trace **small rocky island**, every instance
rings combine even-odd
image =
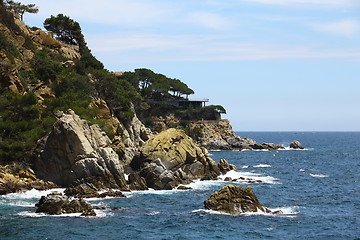
[[[282,213],[278,211],[273,212],[269,209],[261,205],[253,191],[251,187],[238,187],[231,184],[227,184],[218,191],[212,194],[210,198],[204,201],[204,205],[206,209],[208,209],[220,212],[225,213],[236,215],[244,213],[253,212],[258,212],[260,211],[264,213]]]

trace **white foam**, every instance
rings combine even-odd
[[[276,149],[279,151],[310,151],[314,150],[314,148],[310,148],[298,149],[291,148],[288,146],[286,147],[283,148],[285,149]]]
[[[145,214],[149,216],[154,216],[160,214],[160,212],[156,211],[152,211],[152,212]]]
[[[258,180],[264,183],[273,184],[280,184],[279,179],[275,178],[271,176],[263,176],[259,174],[255,173],[239,171],[235,171],[233,170],[231,171],[230,171],[224,175],[220,176],[221,180],[224,181],[226,177],[230,177],[232,179],[238,179],[238,182],[242,182],[256,181]],[[246,178],[243,180],[241,180],[241,178]]]
[[[38,213],[30,211],[23,211],[16,214],[17,215],[27,217],[35,218],[44,217],[85,217],[85,216],[81,216],[81,213],[74,213],[55,215],[50,215],[43,213]],[[104,210],[94,209],[96,216],[86,216],[88,218],[101,218],[114,215],[110,212]]]
[[[169,190],[160,190],[150,189],[148,190],[137,190],[129,192],[123,192],[124,195],[129,198],[135,195],[148,195],[152,194],[157,195],[168,195],[173,194],[180,191],[180,190],[175,189]]]
[[[246,165],[241,168],[245,169],[250,167],[251,166],[246,166]]]
[[[305,172],[305,169],[299,169],[300,172]]]
[[[2,197],[6,199],[31,199],[35,198],[38,199],[42,197],[40,196],[45,196],[53,192],[58,192],[62,193],[66,190],[63,188],[56,188],[58,189],[53,189],[41,191],[34,189],[24,192],[17,193],[13,193],[7,194],[3,196]]]
[[[254,166],[254,168],[270,168],[273,166],[266,164],[261,164]]]
[[[312,173],[308,174],[312,177],[321,178],[325,178],[330,177],[328,175],[318,174],[310,174]]]
[[[193,210],[192,213],[202,213],[218,215],[238,216],[249,216],[260,215],[276,217],[283,217],[294,218],[300,212],[296,209],[300,208],[296,206],[294,207],[286,207],[270,209],[271,211],[272,212],[268,213],[262,211],[258,209],[258,211],[256,212],[248,212],[237,215],[221,212],[216,211],[212,210],[204,209]],[[274,213],[277,211],[282,211],[278,213]]]

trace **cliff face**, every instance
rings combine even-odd
[[[253,140],[248,138],[243,138],[235,134],[228,120],[224,119],[225,120],[207,121],[199,121],[190,123],[190,136],[193,137],[198,144],[208,149],[221,149],[225,150],[236,149],[251,149],[251,146],[257,143]]]
[[[20,71],[25,71],[30,69],[31,61],[36,51],[40,50],[45,48],[51,52],[62,55],[65,59],[72,60],[79,59],[80,55],[78,47],[68,45],[61,43],[48,34],[39,29],[33,31],[31,28],[21,21],[18,17],[7,11],[0,5],[1,14],[3,14],[0,23],[0,38],[1,42],[0,55],[0,83],[1,87],[8,89],[16,93],[23,93],[27,91],[34,91],[36,92],[39,85],[35,86],[30,84],[25,84],[20,78]]]
[[[124,170],[115,151],[110,147],[111,141],[105,133],[96,125],[90,125],[85,121],[81,119],[71,110],[66,113],[58,113],[59,120],[54,126],[52,131],[46,141],[44,150],[35,163],[35,169],[38,176],[42,178],[56,183],[63,186],[67,186],[78,180],[94,177],[99,177],[107,179],[111,187],[125,187]]]

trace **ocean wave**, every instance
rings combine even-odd
[[[214,211],[215,210],[201,209],[193,210],[192,213],[198,213],[202,214],[203,213],[213,215],[220,215],[235,216],[233,217],[240,216],[250,216],[259,215],[276,217],[280,217],[295,218],[299,212],[299,207],[295,206],[293,207],[284,207],[269,209],[273,212],[267,213],[262,211],[258,209],[258,211],[256,212],[248,212],[237,215],[222,212]]]
[[[253,166],[255,168],[270,168],[273,166],[266,164],[261,164]]]
[[[53,192],[58,192],[62,193],[66,190],[63,188],[58,188],[56,189],[44,190],[40,190],[32,189],[28,191],[16,193],[10,193],[2,196],[3,199],[10,199],[8,200],[17,199],[35,199],[33,198],[39,199],[42,197],[40,196],[45,196]]]
[[[318,174],[310,174],[312,173],[308,174],[312,177],[319,178],[325,178],[330,177],[328,175]]]
[[[278,180],[277,178],[270,176],[262,176],[261,174],[249,172],[237,171],[231,170],[233,171],[230,171],[224,175],[220,176],[220,178],[223,182],[225,179],[225,178],[229,177],[232,179],[237,179],[237,182],[244,182],[249,183],[249,181],[253,181],[257,182],[261,181],[262,183],[275,184],[280,184],[279,178]]]
[[[81,216],[81,213],[59,214],[61,215],[50,215],[43,213],[38,213],[31,211],[23,211],[16,214],[16,215],[20,216],[33,218],[48,217],[62,217],[66,218],[71,217],[85,217],[85,216]],[[105,210],[94,209],[96,216],[86,216],[87,219],[88,218],[102,218],[110,216],[114,216],[112,215],[114,214],[109,211]]]

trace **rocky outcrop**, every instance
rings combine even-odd
[[[193,179],[206,178],[211,179],[215,178],[221,174],[220,168],[216,162],[209,157],[206,149],[198,147],[191,138],[184,133],[184,131],[175,129],[168,129],[151,138],[140,150],[140,154],[131,162],[131,166],[134,170],[138,170],[140,174],[145,180],[148,187],[156,189],[171,189],[182,183],[188,183]]]
[[[112,191],[114,190],[107,191],[100,193],[98,192],[99,187],[89,182],[85,182],[87,183],[82,183],[78,185],[72,185],[65,189],[64,193],[68,196],[80,198],[97,198],[114,197],[118,197],[125,198],[126,196],[120,191]]]
[[[261,205],[253,191],[251,187],[245,187],[247,188],[240,187],[230,184],[223,186],[220,191],[213,193],[209,199],[204,201],[204,205],[206,209],[210,209],[212,210],[235,215],[244,213],[249,212],[256,212],[261,211],[269,214],[272,211]]]
[[[98,119],[104,122],[109,127],[110,131],[110,137],[113,142],[111,146],[117,153],[120,159],[124,164],[129,165],[135,155],[138,154],[138,150],[143,146],[146,141],[150,139],[153,135],[150,129],[145,126],[137,117],[135,113],[134,117],[131,120],[125,123],[121,123],[117,118],[113,117],[105,101],[101,99],[94,99],[92,105],[99,109]]]
[[[54,183],[41,180],[37,179],[33,173],[31,169],[13,171],[8,167],[0,167],[0,195],[8,194],[9,193],[20,192],[33,189],[41,190],[45,190],[51,188],[58,187]]]
[[[236,148],[239,149],[250,149],[250,145],[257,143],[250,139],[241,137],[236,135],[233,131],[229,121],[227,120],[215,120],[213,121],[199,121],[190,123],[190,128],[189,135],[194,138],[197,143],[204,147],[208,149],[219,149],[228,150]]]
[[[49,180],[63,186],[68,186],[78,180],[89,178],[97,178],[110,188],[125,188],[126,184],[123,167],[120,163],[117,153],[110,147],[111,141],[105,133],[96,125],[91,125],[86,121],[79,118],[71,109],[66,113],[60,112],[57,114],[58,120],[54,125],[52,131],[46,141],[44,149],[40,156],[35,162],[35,171],[42,179]]]
[[[253,149],[260,150],[268,150],[272,151],[271,150],[283,149],[285,148],[281,145],[277,145],[273,143],[260,143],[262,144],[257,144],[251,145],[252,150]]]
[[[71,200],[66,196],[57,192],[55,192],[42,197],[36,205],[37,208],[36,213],[45,213],[51,215],[56,215],[74,213],[81,213],[81,216],[97,216],[92,206],[88,203],[81,199],[75,199]]]
[[[295,142],[294,140],[291,144],[290,142],[290,148],[295,149],[304,149],[304,148],[300,142],[295,140]]]
[[[244,149],[253,150],[269,150],[284,149],[283,145],[279,145],[272,143],[258,143],[254,140],[246,137],[244,138],[236,135],[232,129],[229,121],[225,119],[225,120],[205,120],[190,123],[189,128],[189,135],[201,146],[211,150],[217,149],[224,150],[246,150]]]

